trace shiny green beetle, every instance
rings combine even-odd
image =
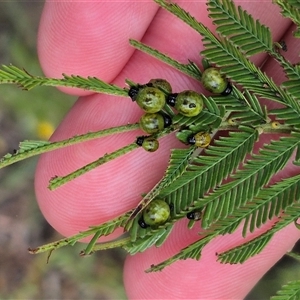
[[[209,133],[205,132],[199,132],[194,135],[189,136],[187,142],[191,145],[196,145],[196,146],[201,148],[205,148],[209,145],[211,141],[211,137]]]
[[[203,109],[203,100],[201,95],[194,91],[189,90],[185,90],[185,91],[178,93],[170,94],[167,98],[167,103],[171,106],[175,107],[176,110],[181,114],[188,117],[193,117],[198,115]]]
[[[159,143],[157,139],[153,137],[149,136],[139,136],[138,138],[137,136],[136,144],[140,146],[144,149],[149,152],[155,152],[159,147]]]
[[[166,114],[161,113],[157,112],[159,113],[147,113],[143,115],[142,116],[139,121],[140,127],[143,131],[149,134],[153,134],[157,133],[162,130],[166,127],[170,126],[172,122],[172,119]]]
[[[138,223],[142,228],[146,228],[148,226],[156,226],[164,224],[168,219],[170,215],[170,208],[168,204],[163,200],[159,199],[155,199],[147,206],[143,212],[142,218],[140,218]]]
[[[151,86],[143,85],[145,86],[137,86],[131,87],[128,93],[132,100],[136,102],[139,106],[142,109],[146,112],[151,113],[155,113],[160,111],[165,105],[166,101],[166,97],[163,91],[155,87]]]
[[[230,94],[232,92],[232,88],[231,84],[227,80],[225,75],[221,74],[219,69],[212,67],[205,69],[202,75],[201,81],[205,89],[213,93],[217,94],[221,94],[225,96]]]

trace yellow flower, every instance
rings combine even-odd
[[[42,121],[38,123],[37,128],[37,134],[39,138],[44,140],[48,140],[54,131],[54,127],[50,122],[46,121]]]

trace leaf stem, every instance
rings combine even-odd
[[[93,245],[92,250],[91,248],[88,252],[87,249],[86,249],[80,252],[80,256],[84,256],[92,254],[98,251],[106,250],[116,248],[123,247],[132,241],[130,237],[125,237],[127,238],[124,238],[107,242]]]
[[[51,191],[74,179],[90,171],[95,168],[108,162],[119,157],[128,153],[138,148],[139,147],[136,143],[132,143],[113,152],[105,155],[101,157],[97,160],[93,162],[88,164],[81,168],[65,176],[57,176],[51,179],[48,187]]]
[[[112,95],[123,96],[128,97],[128,90],[124,89],[112,84],[107,83],[95,77],[90,77],[85,78],[77,75],[70,75],[62,74],[63,78],[59,79],[55,78],[50,78],[38,76],[34,76],[25,70],[12,65],[2,65],[2,68],[0,70],[0,84],[16,84],[20,86],[25,90],[29,90],[37,86],[57,86],[77,88],[93,91],[97,93],[102,93]]]
[[[124,214],[97,226],[91,226],[88,230],[80,232],[79,233],[67,238],[64,238],[55,242],[50,243],[40,246],[36,248],[29,248],[28,251],[32,254],[36,254],[48,251],[52,251],[67,245],[74,246],[76,243],[84,238],[94,235],[94,242],[91,241],[87,247],[87,248],[93,246],[92,244],[94,244],[100,236],[105,236],[111,234],[115,229],[119,227],[123,227],[125,222],[132,211],[128,211],[124,213]]]
[[[200,70],[195,63],[191,62],[190,60],[188,64],[182,64],[168,56],[149,46],[138,41],[131,39],[129,41],[131,45],[135,47],[135,48],[156,58],[169,65],[187,75],[195,79],[200,81],[201,79],[201,75],[202,75]]]
[[[114,134],[122,133],[139,129],[139,124],[128,124],[130,125],[121,126],[97,131],[75,136],[65,140],[54,142],[44,142],[40,143],[37,141],[25,141],[20,143],[20,149],[16,153],[12,154],[7,154],[0,159],[0,169],[19,161],[26,159],[33,156],[52,151],[79,143],[103,137]]]

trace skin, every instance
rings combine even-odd
[[[148,82],[152,78],[166,78],[171,84],[174,91],[190,89],[201,92],[205,92],[199,84],[158,61],[133,49],[128,43],[129,38],[138,39],[183,62],[188,59],[199,63],[199,52],[202,48],[201,37],[186,25],[151,2],[122,1],[117,3],[80,1],[82,2],[46,2],[41,21],[38,38],[38,51],[41,64],[47,76],[60,77],[62,73],[95,76],[123,87],[125,78],[142,83]],[[105,154],[134,141],[141,131],[105,138],[70,147],[41,156],[37,167],[35,184],[37,199],[42,212],[50,224],[63,235],[69,236],[92,225],[99,224],[112,218],[135,206],[141,200],[140,195],[153,187],[163,174],[169,157],[169,149],[182,145],[172,135],[161,141],[159,150],[154,153],[148,153],[141,149],[96,169],[78,178],[53,192],[47,189],[49,179],[55,175],[64,175],[92,161]],[[259,254],[241,265],[223,265],[217,262],[215,253],[223,251],[243,242],[240,228],[233,234],[216,238],[203,249],[201,260],[197,262],[190,259],[177,262],[158,273],[149,274],[143,273],[151,264],[160,262],[199,238],[197,226],[191,231],[186,230],[187,219],[178,223],[165,244],[158,249],[152,248],[143,253],[127,257],[124,268],[124,284],[129,299],[242,299],[270,267],[274,265],[294,244],[300,237],[299,231],[292,224],[276,234],[267,247]],[[74,135],[139,121],[142,112],[130,99],[94,94],[76,89],[62,89],[80,97],[57,129],[51,140],[61,140]],[[256,18],[261,18],[272,30],[274,41],[284,39],[289,47],[285,56],[294,63],[298,60],[299,42],[294,40],[291,35],[293,29],[290,22],[280,17],[279,10],[269,1],[239,1],[238,3]],[[204,2],[198,1],[193,2],[177,1],[180,5],[210,28],[213,28],[207,16],[207,8]],[[267,59],[263,68],[278,84],[285,79],[276,62]],[[280,179],[297,174],[298,170],[290,164],[276,177]],[[252,60],[260,66],[267,56],[259,55]],[[273,136],[265,135],[260,138],[260,145],[270,140]],[[255,235],[272,226],[266,223]],[[122,233],[118,231],[105,240],[113,238]],[[137,172],[141,169],[148,172]],[[121,199],[118,191],[122,191]],[[250,234],[247,240],[254,236]]]

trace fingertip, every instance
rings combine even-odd
[[[147,29],[158,8],[154,3],[123,2],[119,3],[97,2],[52,2],[46,2],[41,18],[38,36],[38,52],[41,65],[46,76],[57,78],[61,78],[62,74],[88,76],[96,76],[107,82],[111,82],[117,75],[124,66],[134,51],[128,42],[129,38],[140,39]],[[86,95],[92,92],[77,89],[67,88],[61,88],[66,92],[78,95]]]

